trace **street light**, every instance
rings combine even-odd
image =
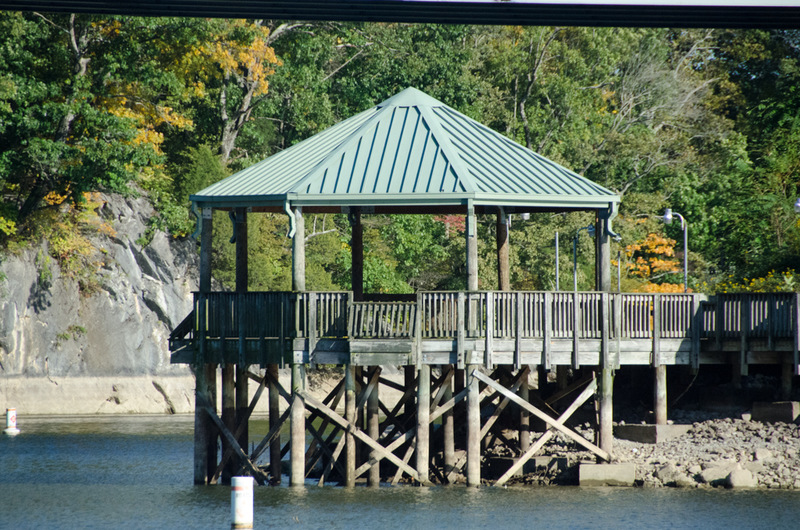
[[[684,292],[688,292],[688,251],[687,247],[688,233],[688,225],[682,215],[676,212],[673,212],[671,208],[667,208],[664,213],[663,220],[669,226],[672,222],[674,217],[678,217],[681,222],[681,227],[683,231],[683,235],[684,267]]]
[[[594,225],[588,225],[588,226],[579,228],[576,233],[573,239],[573,290],[577,293],[577,244],[579,236],[581,231],[586,230],[589,236],[593,237],[595,233],[595,229]]]

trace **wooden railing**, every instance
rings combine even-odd
[[[334,339],[426,339],[493,338],[564,338],[597,339],[608,329],[606,339],[684,338],[695,335],[718,342],[735,338],[778,340],[800,336],[798,317],[800,295],[795,293],[718,295],[710,299],[702,294],[650,294],[583,292],[489,292],[419,292],[415,302],[354,301],[350,292],[304,292],[195,293],[194,310],[171,334],[170,342],[203,338],[281,340],[293,338]]]

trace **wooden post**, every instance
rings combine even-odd
[[[231,433],[235,432],[236,414],[235,387],[235,364],[225,363],[222,367],[222,376],[221,380],[222,388],[222,422]],[[230,479],[235,473],[234,467],[235,463],[235,459],[229,459],[227,464],[223,470],[222,479],[222,484],[230,484]],[[229,445],[226,439],[222,439],[223,450],[227,449]]]
[[[611,283],[611,252],[609,228],[609,219],[611,212],[608,210],[598,210],[595,234],[595,238],[596,250],[595,254],[596,264],[596,291],[609,292],[612,290]]]
[[[428,481],[429,475],[430,430],[429,431],[430,405],[430,399],[431,385],[430,380],[431,374],[430,365],[426,364],[422,364],[419,369],[417,392],[417,423],[416,448],[416,469],[422,483]]]
[[[467,291],[478,291],[478,261],[476,217],[475,216],[474,207],[470,204],[467,210],[465,235],[466,239],[467,284]]]
[[[345,367],[345,419],[352,424],[356,424],[356,400],[355,377],[355,367],[348,363]],[[346,469],[345,486],[351,488],[355,486],[356,452],[356,442],[352,431],[348,430],[345,435],[346,437]]]
[[[369,396],[367,404],[367,433],[372,439],[377,441],[380,437],[380,419],[379,415],[380,411],[379,388],[377,384]],[[372,487],[378,487],[380,484],[380,464],[376,464],[370,468],[368,476],[368,485]],[[374,366],[369,371],[369,381],[375,377],[376,372],[380,372],[380,367]],[[377,456],[377,452],[373,450],[371,456]]]
[[[510,291],[509,250],[509,240],[508,219],[504,212],[501,208],[497,215],[496,224],[496,236],[498,280],[498,289],[501,291]]]
[[[654,380],[654,423],[658,425],[665,425],[667,421],[667,367],[662,363],[661,354],[661,329],[662,297],[656,293],[653,298],[653,350]]]
[[[467,486],[478,487],[481,483],[481,477],[480,432],[481,428],[480,421],[480,400],[479,381],[475,374],[478,369],[478,365],[470,364],[467,369],[468,376],[467,385],[468,389],[467,402]]]
[[[415,382],[415,377],[416,367],[411,365],[407,365],[403,367],[404,369],[404,387],[407,392],[412,389]],[[413,403],[409,399],[403,406],[403,416],[402,421],[405,426],[410,426],[410,420],[416,412],[413,409]]]
[[[595,255],[596,263],[596,290],[603,292],[608,292],[612,291],[611,280],[611,252],[609,226],[609,219],[612,213],[611,209],[597,210],[597,216],[595,236],[596,251]],[[612,453],[613,439],[613,364],[604,358],[600,373],[600,396],[599,403],[600,407],[599,444],[600,448],[610,454]]]
[[[267,366],[267,370],[270,376],[268,400],[269,416],[269,424],[270,432],[274,430],[280,422],[280,393],[278,388],[279,374],[279,369],[277,364],[271,364]],[[270,471],[272,484],[280,484],[282,471],[281,460],[281,443],[280,436],[276,436],[270,443]]]
[[[305,403],[301,394],[305,389],[305,366],[301,363],[295,361],[292,365],[292,386],[291,423],[290,457],[291,467],[290,486],[295,487],[303,486],[305,475]]]
[[[445,477],[449,478],[455,467],[455,435],[453,409],[449,407],[442,417],[444,465]],[[446,404],[453,398],[453,383],[452,378],[445,382],[443,400]],[[443,367],[443,372],[445,371],[445,367]]]
[[[305,235],[304,220],[301,207],[294,208],[295,232],[292,242],[292,289],[297,292],[302,292],[306,290],[305,273]]]
[[[519,431],[520,449],[523,454],[527,451],[530,446],[531,435],[530,430],[530,414],[525,408],[520,408],[519,425]],[[527,373],[523,377],[519,391],[519,398],[526,402],[529,402],[529,373]],[[521,369],[528,372],[530,371],[529,366],[525,366]]]
[[[598,446],[608,454],[612,454],[613,444],[613,372],[611,368],[602,368],[600,371],[599,391],[600,395],[599,403],[600,407],[599,432]]]
[[[248,290],[248,233],[247,208],[237,208],[235,218],[236,256],[236,291],[239,295],[238,319],[239,337],[238,363],[236,367],[235,396],[235,424],[243,424],[238,441],[239,445],[246,450],[248,446],[249,436],[248,420],[249,416],[248,374],[245,344],[246,337],[245,320],[247,309],[244,304],[244,295]]]
[[[363,300],[363,267],[364,261],[363,238],[363,227],[361,218],[361,214],[358,208],[354,208],[355,212],[350,215],[351,231],[351,280],[353,296],[356,301]]]
[[[196,378],[195,401],[194,463],[194,484],[206,484],[213,474],[216,467],[217,447],[217,430],[206,411],[207,407],[216,410],[216,365],[212,363],[207,363],[204,337],[200,336],[199,356],[193,370]],[[201,225],[201,236],[199,290],[201,295],[211,291],[211,265],[213,222],[212,208],[203,208],[200,221]],[[201,311],[199,318],[201,335],[205,335],[206,323],[206,314],[203,306],[195,309]]]
[[[655,424],[660,425],[667,425],[667,365],[659,365],[654,368],[654,408]]]

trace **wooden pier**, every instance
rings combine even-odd
[[[351,292],[210,292],[195,294],[193,311],[171,334],[172,362],[194,365],[198,378],[198,408],[212,421],[214,435],[201,429],[196,443],[202,445],[219,436],[226,450],[221,464],[213,448],[199,449],[197,482],[216,482],[229,461],[266,483],[280,481],[280,464],[271,466],[267,474],[253,464],[269,447],[274,464],[289,450],[292,464],[291,483],[301,485],[312,468],[323,469],[321,484],[335,471],[348,486],[367,472],[370,483],[396,482],[404,475],[419,483],[446,482],[453,471],[463,471],[470,485],[480,484],[481,439],[497,435],[492,429],[510,403],[516,404],[518,439],[505,441],[516,458],[513,467],[497,482],[503,484],[558,431],[604,460],[612,459],[612,451],[600,447],[601,431],[593,444],[564,425],[571,413],[596,393],[610,404],[613,381],[604,381],[602,374],[634,365],[654,367],[656,421],[666,422],[666,365],[732,365],[738,374],[747,374],[750,364],[782,364],[785,382],[800,373],[800,293],[705,296],[701,294],[640,294],[592,292],[424,292],[397,300],[356,301]],[[564,414],[558,416],[527,388],[531,370],[548,371],[561,367],[584,368],[600,376],[584,378],[572,390],[583,390]],[[343,365],[345,378],[325,400],[318,401],[305,391],[305,369],[310,365]],[[270,431],[250,455],[240,433],[263,390],[268,389],[270,404]],[[232,372],[259,382],[254,403],[233,397],[245,384],[222,375],[223,401],[231,403],[228,422],[215,409],[216,366],[237,366]],[[392,411],[380,401],[380,386],[389,384],[404,395]],[[387,365],[406,369],[405,385],[399,386],[379,375]],[[278,366],[292,366],[292,389],[281,389],[276,376]],[[291,443],[281,448],[279,434],[284,421],[291,421]],[[530,416],[537,417],[549,427],[545,433],[530,432]],[[457,441],[454,424],[467,426],[466,436]],[[466,461],[455,461],[456,448],[465,450]],[[287,401],[287,412],[279,416],[279,399]],[[264,375],[252,374],[250,367],[264,368]],[[344,417],[335,411],[344,398]],[[306,448],[306,433],[315,441]],[[444,455],[435,466],[432,455]],[[387,468],[393,476],[380,475]]]
[[[800,298],[795,294],[721,296],[611,293],[611,240],[623,237],[612,229],[621,198],[605,188],[521,146],[418,90],[408,88],[383,102],[190,196],[200,235],[200,278],[192,312],[171,334],[172,362],[192,364],[196,377],[194,480],[199,484],[217,482],[243,470],[261,483],[281,481],[281,458],[290,455],[290,484],[299,487],[312,472],[320,483],[336,479],[350,487],[364,474],[371,485],[408,479],[422,484],[450,482],[462,474],[472,487],[481,484],[481,453],[487,439],[504,444],[514,461],[495,484],[503,484],[558,432],[605,461],[613,458],[613,371],[636,365],[653,367],[655,421],[666,423],[666,366],[731,365],[742,375],[754,364],[782,364],[784,391],[798,372]],[[409,297],[380,297],[364,293],[364,249],[362,216],[399,214],[456,215],[464,217],[464,292],[422,292]],[[538,212],[586,212],[594,221],[595,292],[511,292],[509,264],[510,218]],[[305,277],[305,214],[345,214],[350,224],[351,292],[307,292]],[[292,292],[248,292],[248,216],[264,212],[286,216],[292,245]],[[212,292],[212,235],[215,209],[229,214],[236,251],[235,292]],[[480,291],[478,277],[478,216],[495,217],[494,236],[497,251],[498,291]],[[321,402],[307,392],[306,369],[314,364],[343,366],[341,383]],[[597,412],[596,438],[593,443],[569,428],[567,420],[593,395]],[[248,454],[249,418],[264,390],[269,398],[269,431]],[[533,370],[543,382],[555,370],[560,389],[550,396],[531,386]],[[387,366],[403,368],[402,385],[380,375]],[[278,381],[279,367],[291,367],[291,388],[283,388]],[[397,404],[386,404],[381,390],[388,386],[402,394]],[[280,431],[287,420],[290,424],[290,443],[281,446]],[[269,449],[270,465],[266,472],[254,464]],[[259,385],[251,401],[248,385],[251,380]],[[220,384],[221,410],[217,410],[217,380]],[[581,372],[570,384],[566,371]]]

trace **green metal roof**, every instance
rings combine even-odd
[[[612,192],[516,143],[414,88],[408,88],[376,106],[341,122],[318,134],[200,191],[190,197],[199,207],[270,207],[301,206],[311,212],[316,207],[428,207],[462,205],[560,209],[593,209],[608,208],[619,202],[619,197]]]

